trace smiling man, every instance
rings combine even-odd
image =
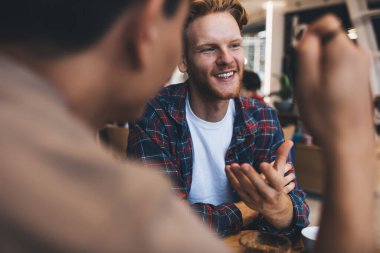
[[[260,101],[238,97],[244,66],[244,54],[242,46],[241,28],[247,23],[246,13],[239,1],[198,0],[192,2],[189,16],[185,25],[184,36],[184,50],[179,69],[190,77],[186,82],[164,88],[149,104],[142,119],[136,123],[130,125],[130,134],[127,154],[140,159],[149,166],[160,166],[172,180],[174,189],[182,198],[187,200],[202,218],[203,222],[223,236],[239,231],[247,224],[252,228],[283,234],[289,237],[297,236],[301,228],[307,226],[309,209],[304,200],[304,193],[295,182],[292,166],[286,165],[287,158],[291,143],[285,143],[275,111]],[[246,163],[260,171],[260,165],[264,162],[273,162],[276,158],[276,164],[267,165],[276,167],[276,173],[262,180],[267,188],[263,189],[258,187],[260,194],[268,188],[276,193],[269,198],[264,194],[254,196],[254,200],[242,197],[240,191],[234,192],[231,188],[224,167],[230,173],[230,165],[235,169],[236,165]]]

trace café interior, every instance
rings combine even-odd
[[[323,179],[324,167],[318,140],[309,134],[299,117],[297,102],[294,98],[293,90],[294,80],[294,59],[293,44],[296,36],[310,23],[325,14],[332,13],[340,18],[349,38],[354,42],[365,48],[371,53],[373,64],[371,80],[371,85],[374,102],[374,123],[379,135],[380,133],[380,7],[380,1],[375,0],[241,0],[248,13],[249,22],[243,31],[243,44],[245,55],[245,68],[258,74],[261,80],[261,86],[258,92],[266,102],[276,109],[283,129],[285,139],[290,139],[295,143],[292,152],[298,182],[307,194],[307,202],[310,207],[310,225],[318,226],[322,200],[324,195],[323,188]],[[99,131],[99,139],[112,147],[117,158],[124,159],[128,135],[128,122],[119,122],[107,126]],[[184,81],[186,77],[176,69],[168,85]],[[378,220],[377,237],[377,246],[380,250],[380,220]],[[380,200],[376,207],[380,213]]]
[[[0,141],[2,174],[0,174],[0,252],[198,252],[196,249],[205,247],[203,252],[286,252],[287,253],[312,253],[320,225],[326,240],[317,240],[330,243],[344,238],[326,233],[325,227],[335,232],[341,227],[335,225],[348,225],[356,236],[352,241],[369,238],[369,243],[356,244],[370,249],[372,253],[374,246],[372,236],[366,236],[372,232],[372,222],[374,221],[376,252],[380,253],[380,145],[375,146],[376,162],[371,141],[375,139],[378,144],[380,135],[380,0],[240,0],[247,13],[248,23],[244,26],[231,13],[214,13],[196,18],[203,26],[200,29],[209,32],[210,41],[196,48],[196,51],[219,51],[209,65],[201,63],[208,79],[210,75],[217,80],[219,86],[234,86],[229,99],[207,92],[209,87],[195,91],[184,83],[189,78],[181,65],[172,70],[178,59],[167,53],[173,51],[172,44],[166,44],[172,37],[156,36],[158,34],[175,30],[178,38],[184,34],[177,21],[184,21],[187,13],[185,11],[186,1],[134,1],[99,43],[67,55],[51,42],[33,38],[24,45],[19,36],[17,19],[27,38],[34,33],[25,23],[34,27],[45,36],[45,29],[59,33],[58,41],[64,41],[61,29],[56,29],[43,18],[40,21],[35,12],[40,9],[48,19],[56,17],[62,27],[77,35],[84,30],[78,26],[78,30],[73,29],[76,20],[83,17],[86,29],[98,21],[101,15],[83,15],[81,11],[82,6],[87,10],[88,1],[7,1],[11,7],[6,7],[7,3],[0,5],[0,17],[8,22],[0,22],[0,121],[5,133]],[[360,76],[345,86],[341,82],[337,93],[336,88],[330,102],[333,105],[346,86],[357,89],[349,92],[351,98],[362,92],[373,106],[365,105],[364,128],[350,128],[341,139],[350,140],[349,144],[369,141],[344,157],[333,155],[328,159],[326,153],[328,144],[339,143],[339,136],[327,144],[321,133],[320,140],[306,128],[308,118],[300,116],[301,105],[308,105],[296,99],[296,83],[306,91],[310,79],[307,75],[314,71],[304,71],[308,77],[296,82],[296,72],[302,64],[297,65],[297,58],[302,60],[302,52],[297,55],[296,46],[308,40],[300,40],[310,24],[329,13],[339,18],[329,17],[339,25],[325,34],[318,34],[312,28],[321,52],[315,62],[316,69],[322,66],[323,71],[315,73],[326,75],[326,79],[315,78],[320,90],[327,78],[331,88],[335,76],[328,72],[326,66],[344,65],[346,59],[339,54],[326,53],[326,43],[335,42],[334,50],[351,53],[350,67],[343,70],[352,70],[365,61],[353,64],[353,56],[366,60],[365,54],[355,44],[367,52],[372,64],[362,64],[365,71],[350,71],[349,77]],[[152,117],[139,122],[152,123],[155,136],[151,138],[138,122],[128,121],[108,122],[109,118],[91,124],[91,129],[82,122],[100,118],[109,111],[102,108],[116,108],[121,116],[116,118],[125,118],[123,103],[136,113],[137,101],[141,103],[144,89],[140,81],[148,80],[146,86],[155,79],[161,70],[157,67],[160,57],[152,57],[151,52],[170,58],[171,62],[157,81],[157,89],[165,85],[166,91],[180,87],[183,91],[181,99],[186,100],[186,113],[177,113],[188,116],[193,108],[190,99],[198,96],[202,109],[227,109],[209,121],[203,118],[194,126],[200,128],[206,125],[201,123],[227,122],[212,138],[206,134],[211,132],[196,132],[192,135],[189,121],[185,125],[185,130],[177,128],[164,114],[155,113],[168,108],[161,107],[151,114],[160,124],[156,124]],[[133,147],[141,148],[144,158],[188,184],[184,187],[178,184],[171,189],[186,189],[180,193],[182,201],[170,193],[170,180],[160,176],[165,173],[147,172],[141,163],[134,163]],[[197,201],[209,198],[189,198],[196,177],[192,174],[197,168],[204,188],[198,187],[195,194],[206,193],[219,203]],[[314,98],[314,113],[334,115],[325,121],[331,122],[338,112],[326,106],[319,111],[321,104],[317,98],[324,98],[328,92],[316,97],[311,91],[309,98]],[[124,7],[132,1],[93,1],[96,14],[105,14],[105,6],[119,9],[117,2],[125,2]],[[188,135],[187,142],[181,142],[181,138],[165,141],[174,147],[169,152],[162,145],[154,145],[161,136]],[[240,58],[229,67],[226,55],[236,47]],[[219,36],[227,29],[220,23],[220,14],[230,26],[234,38]],[[252,90],[245,85],[244,77],[251,73],[255,75],[255,88]],[[186,204],[201,207],[195,211],[204,216],[201,225]],[[330,206],[335,220],[327,219],[327,227],[323,202]],[[155,58],[144,71],[134,73],[134,67],[144,65],[144,60]],[[133,76],[134,78],[110,82],[108,78],[124,70],[122,78]],[[143,41],[156,42],[139,54],[136,45],[144,45]],[[23,21],[23,12],[17,18],[7,9],[19,14],[19,7],[31,15]],[[72,15],[52,15],[61,12],[61,6],[67,5]],[[132,140],[138,128],[142,129],[143,141]],[[367,212],[355,212],[361,215],[350,216],[340,214],[361,208]],[[352,175],[348,183],[339,184],[340,176]],[[367,180],[362,185],[355,185],[361,172]],[[145,152],[143,144],[163,155],[162,156]],[[348,160],[353,163],[341,163],[339,167],[330,160]],[[376,170],[376,187],[368,183]],[[194,142],[203,156],[194,157]],[[344,110],[345,120],[353,115],[351,109]],[[240,96],[258,99],[264,102],[236,97],[240,88]],[[363,223],[362,214],[372,214],[372,204],[374,203],[373,217],[368,215]],[[210,230],[220,224],[222,228],[214,234]],[[355,84],[370,86],[370,93]],[[247,135],[229,136],[229,133],[244,132]],[[120,60],[130,63],[139,58],[135,64],[120,64]],[[228,149],[239,141],[239,149]],[[349,155],[361,153],[356,161]],[[13,45],[13,31],[19,44]],[[165,44],[165,51],[160,52],[157,47]],[[244,110],[248,112],[239,118],[235,116]],[[334,201],[343,208],[331,208]],[[216,214],[224,219],[223,222],[212,217]],[[351,129],[360,129],[359,134],[352,133]],[[215,29],[205,29],[212,22]],[[182,15],[170,16],[174,10]],[[127,99],[124,96],[110,96],[128,93]],[[94,81],[100,77],[99,88]],[[213,190],[208,185],[217,182]],[[168,105],[176,104],[168,98]],[[86,104],[86,108],[72,106]],[[190,155],[176,155],[182,151]],[[65,38],[76,38],[80,36],[64,36]],[[366,70],[370,65],[370,77]],[[178,97],[178,93],[166,92]],[[348,108],[346,99],[343,109]],[[366,189],[361,196],[360,188]],[[115,72],[109,70],[117,65]],[[137,116],[127,118],[135,121]],[[178,159],[178,164],[169,159]],[[136,29],[129,29],[139,23]],[[245,121],[236,127],[238,121]],[[223,206],[215,212],[216,206]],[[351,219],[357,223],[348,224]],[[365,227],[369,230],[355,230]],[[364,54],[353,53],[360,52]]]

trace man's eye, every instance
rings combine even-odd
[[[241,44],[237,43],[235,44],[231,44],[230,48],[235,49],[242,47],[241,46]]]
[[[211,53],[215,51],[215,48],[209,47],[208,48],[204,48],[199,51],[202,53]]]

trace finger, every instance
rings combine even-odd
[[[302,118],[307,119],[310,115],[309,110],[311,110],[311,106],[310,101],[319,85],[321,77],[320,73],[321,69],[320,63],[322,58],[321,53],[321,47],[320,42],[318,36],[309,32],[308,31],[302,40],[296,48],[297,56],[296,60],[297,64],[296,83],[296,90],[295,94],[296,96],[296,100],[300,103],[299,111]],[[309,121],[305,121],[305,125],[308,126]],[[313,126],[309,126],[310,128]]]
[[[294,168],[292,164],[291,163],[287,163],[285,166],[285,168],[284,175],[285,175],[289,172],[293,172]]]
[[[320,37],[322,44],[325,44],[333,40],[338,33],[343,32],[341,21],[335,16],[333,15],[325,15],[325,16],[321,18],[315,22],[310,26],[308,30],[316,34]]]
[[[280,145],[276,152],[276,158],[273,167],[279,171],[283,173],[285,172],[285,166],[287,162],[289,154],[290,151],[293,145],[293,142],[290,140],[286,140],[285,142]]]
[[[241,166],[237,163],[233,163],[232,162],[231,167],[239,167]]]
[[[330,70],[334,69],[337,65],[349,62],[358,62],[355,56],[346,51],[350,49],[356,51],[358,48],[347,36],[342,26],[340,19],[333,15],[326,15],[311,25],[309,31],[317,36],[323,51],[323,57],[325,66],[325,70]],[[354,56],[353,60],[350,56]]]
[[[293,181],[295,179],[295,175],[294,173],[290,173],[290,174],[284,177],[284,183],[285,181],[284,185],[286,185]]]
[[[226,166],[225,170],[228,178],[231,184],[235,189],[242,201],[246,203],[248,205],[250,202],[251,204],[251,199],[249,195],[243,190],[238,180],[235,176],[233,172],[232,173],[231,168],[230,166]]]
[[[283,191],[287,194],[292,191],[295,187],[295,183],[293,182],[290,183],[283,188]]]
[[[268,182],[268,184],[278,191],[281,191],[283,188],[285,184],[284,183],[284,176],[275,170],[270,164],[266,163],[262,163],[260,166],[260,168],[265,176]]]
[[[242,169],[247,176],[253,184],[254,184],[259,195],[265,199],[267,199],[271,198],[276,194],[276,190],[274,189],[263,180],[260,176],[251,166],[247,166],[246,164],[242,164]],[[267,163],[264,163],[269,166],[271,166]],[[273,169],[272,167],[273,171],[276,171]]]
[[[239,192],[240,191],[242,191],[240,184],[234,173],[231,170],[231,166],[227,165],[225,168],[225,171],[228,179],[230,183],[235,189],[235,190]]]
[[[225,168],[225,170],[227,177],[232,185],[234,186],[239,184],[239,183],[236,177],[232,171],[231,168],[230,164],[229,166],[228,164]]]
[[[308,99],[313,93],[315,86],[319,84],[320,76],[320,70],[321,48],[319,37],[315,34],[309,31],[308,31],[300,42],[296,49],[297,53],[297,63],[296,90],[297,100],[304,104],[303,101],[307,101]],[[302,112],[302,108],[300,108],[301,113]]]
[[[242,189],[251,197],[251,201],[252,201],[256,202],[261,200],[262,198],[258,192],[256,187],[255,185],[244,172],[242,169],[243,168],[239,168],[239,172],[240,178],[238,175],[237,177],[241,185]],[[256,172],[251,166],[246,164],[245,166],[249,166],[253,169],[251,170]]]
[[[261,178],[265,181],[266,181],[266,178],[264,174],[261,173],[259,174]]]
[[[231,170],[232,172],[239,184],[241,189],[241,191],[243,191],[250,196],[251,200],[256,201],[257,201],[261,198],[258,193],[255,186],[245,174],[242,170],[240,165],[236,164],[232,164],[231,166]]]

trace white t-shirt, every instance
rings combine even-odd
[[[208,122],[197,117],[191,109],[188,97],[186,99],[186,118],[190,130],[193,148],[192,183],[188,199],[190,203],[204,203],[218,205],[231,201],[232,199],[227,177],[225,173],[225,155],[231,141],[233,130],[233,125],[235,114],[235,105],[233,99],[230,100],[227,112],[223,119],[218,122]]]

